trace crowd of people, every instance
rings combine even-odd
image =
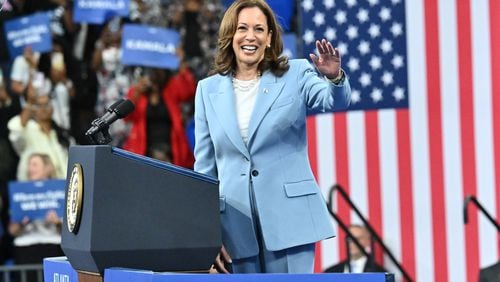
[[[135,111],[125,119],[116,121],[109,129],[113,140],[111,144],[136,153],[192,169],[194,162],[193,112],[196,83],[205,77],[212,62],[217,42],[218,27],[224,8],[220,0],[131,0],[129,16],[113,17],[102,24],[74,23],[73,18],[73,0],[6,0],[1,2],[0,25],[0,128],[0,210],[1,214],[0,237],[0,263],[40,263],[42,257],[60,254],[60,218],[53,212],[48,213],[45,220],[35,221],[25,217],[22,222],[11,222],[9,214],[8,183],[12,181],[34,181],[66,178],[69,146],[77,144],[87,145],[91,142],[84,134],[94,119],[102,115],[111,104],[122,98],[130,99],[135,105]],[[120,62],[122,29],[125,23],[135,23],[174,29],[181,35],[181,41],[177,54],[181,62],[178,69],[163,69],[124,65]],[[52,50],[41,54],[26,45],[23,54],[11,59],[3,30],[6,21],[29,15],[38,12],[48,12],[50,16],[50,26],[52,38]]]
[[[134,102],[135,110],[123,120],[118,120],[109,128],[113,146],[218,177],[226,193],[227,208],[241,199],[250,198],[249,215],[255,222],[235,225],[238,229],[224,227],[224,248],[221,252],[231,264],[233,272],[311,272],[314,253],[314,242],[334,235],[321,196],[315,192],[318,188],[312,180],[298,182],[297,178],[312,179],[306,156],[304,126],[305,108],[318,108],[322,111],[332,111],[346,106],[349,87],[346,75],[340,67],[340,54],[325,40],[316,42],[320,55],[310,57],[318,71],[331,81],[327,82],[311,72],[313,68],[304,61],[289,61],[280,55],[283,48],[276,19],[269,6],[258,1],[231,6],[223,19],[224,7],[220,0],[131,0],[129,17],[113,17],[100,26],[73,22],[73,2],[69,0],[6,0],[0,18],[0,31],[7,20],[45,10],[51,14],[52,51],[40,55],[27,46],[22,54],[12,59],[8,53],[4,36],[0,36],[0,173],[1,220],[0,263],[8,261],[18,264],[41,262],[43,257],[62,255],[60,247],[61,220],[54,211],[49,211],[43,219],[24,218],[18,223],[9,220],[8,181],[37,181],[66,178],[68,147],[75,144],[90,144],[84,133],[96,117],[103,115],[108,107],[122,97]],[[123,65],[120,60],[122,27],[126,23],[138,23],[175,29],[181,34],[181,43],[176,53],[181,62],[178,69],[163,69]],[[241,97],[249,91],[255,96],[259,83],[268,84],[278,79],[286,82],[285,93],[271,109],[277,125],[255,135],[250,121],[249,108],[257,105],[255,99],[250,102]],[[233,88],[236,95],[236,113],[230,110],[233,105],[221,103],[217,113],[208,112],[203,92],[224,83]],[[305,161],[283,173],[289,184],[277,183],[264,167],[265,156],[287,162],[287,155]],[[215,115],[226,115],[228,122],[238,123],[242,141],[238,150],[232,150],[219,127],[209,125],[219,122]],[[225,171],[242,162],[246,168],[251,160],[254,167],[241,182]],[[292,213],[302,204],[299,200],[315,204],[308,216]],[[278,217],[265,207],[277,203],[283,207],[285,217]],[[237,222],[228,210],[222,214],[223,226]],[[235,191],[242,186],[250,186],[252,193],[243,195]],[[275,187],[285,186],[287,195],[278,189],[269,197],[271,183]],[[298,225],[304,226],[304,233],[297,234],[288,227]],[[282,109],[293,107],[297,116],[293,118]],[[240,148],[247,148],[247,158],[241,159]],[[216,264],[218,272],[227,272],[223,264]],[[242,230],[255,230],[239,237],[235,236]],[[234,159],[225,167],[221,158]],[[308,97],[305,101],[294,99],[293,95]],[[205,81],[210,69],[216,75]],[[313,214],[322,221],[310,222]],[[194,112],[196,90],[198,111]],[[296,144],[290,148],[282,140]],[[274,150],[254,149],[263,147],[280,149]],[[247,48],[249,44],[256,48],[255,52]],[[335,97],[335,103],[329,103],[330,96]],[[230,121],[234,114],[238,121]],[[279,241],[272,234],[280,234]],[[258,194],[266,189],[269,194]],[[255,36],[255,41],[249,41],[249,37]],[[322,233],[309,232],[311,228]]]

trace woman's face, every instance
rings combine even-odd
[[[51,104],[50,103],[50,97],[46,95],[42,95],[44,96],[37,96],[36,98],[36,102],[34,105],[36,110],[35,113],[35,120],[38,122],[49,121],[52,119],[53,109]]]
[[[50,175],[50,170],[44,163],[41,157],[39,156],[34,156],[29,159],[28,164],[28,179],[33,181],[42,180],[48,179]]]
[[[264,13],[257,7],[252,7],[250,8],[245,8],[240,11],[237,24],[236,31],[233,37],[232,45],[236,58],[237,68],[239,69],[243,67],[248,68],[257,67],[264,57],[266,47],[271,43],[271,35],[267,23],[267,19]]]

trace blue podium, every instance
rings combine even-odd
[[[235,274],[225,275],[203,274],[172,273],[164,272],[163,273],[148,271],[114,268],[105,269],[104,282],[226,282],[252,282],[256,281],[289,282],[329,282],[333,281],[338,282],[394,282],[394,275],[385,273],[342,274],[331,273],[325,274]],[[54,258],[46,258],[44,261],[44,281],[51,282],[78,282],[78,277],[77,272],[73,269],[65,257],[58,257]]]

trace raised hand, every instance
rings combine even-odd
[[[330,79],[334,79],[340,74],[341,66],[341,58],[338,49],[334,48],[332,44],[325,39],[320,40],[322,41],[317,40],[316,45],[319,55],[311,54],[310,53],[310,57],[319,72],[325,76]]]

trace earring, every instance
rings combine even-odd
[[[267,48],[270,48],[272,46],[269,44],[268,43]]]

